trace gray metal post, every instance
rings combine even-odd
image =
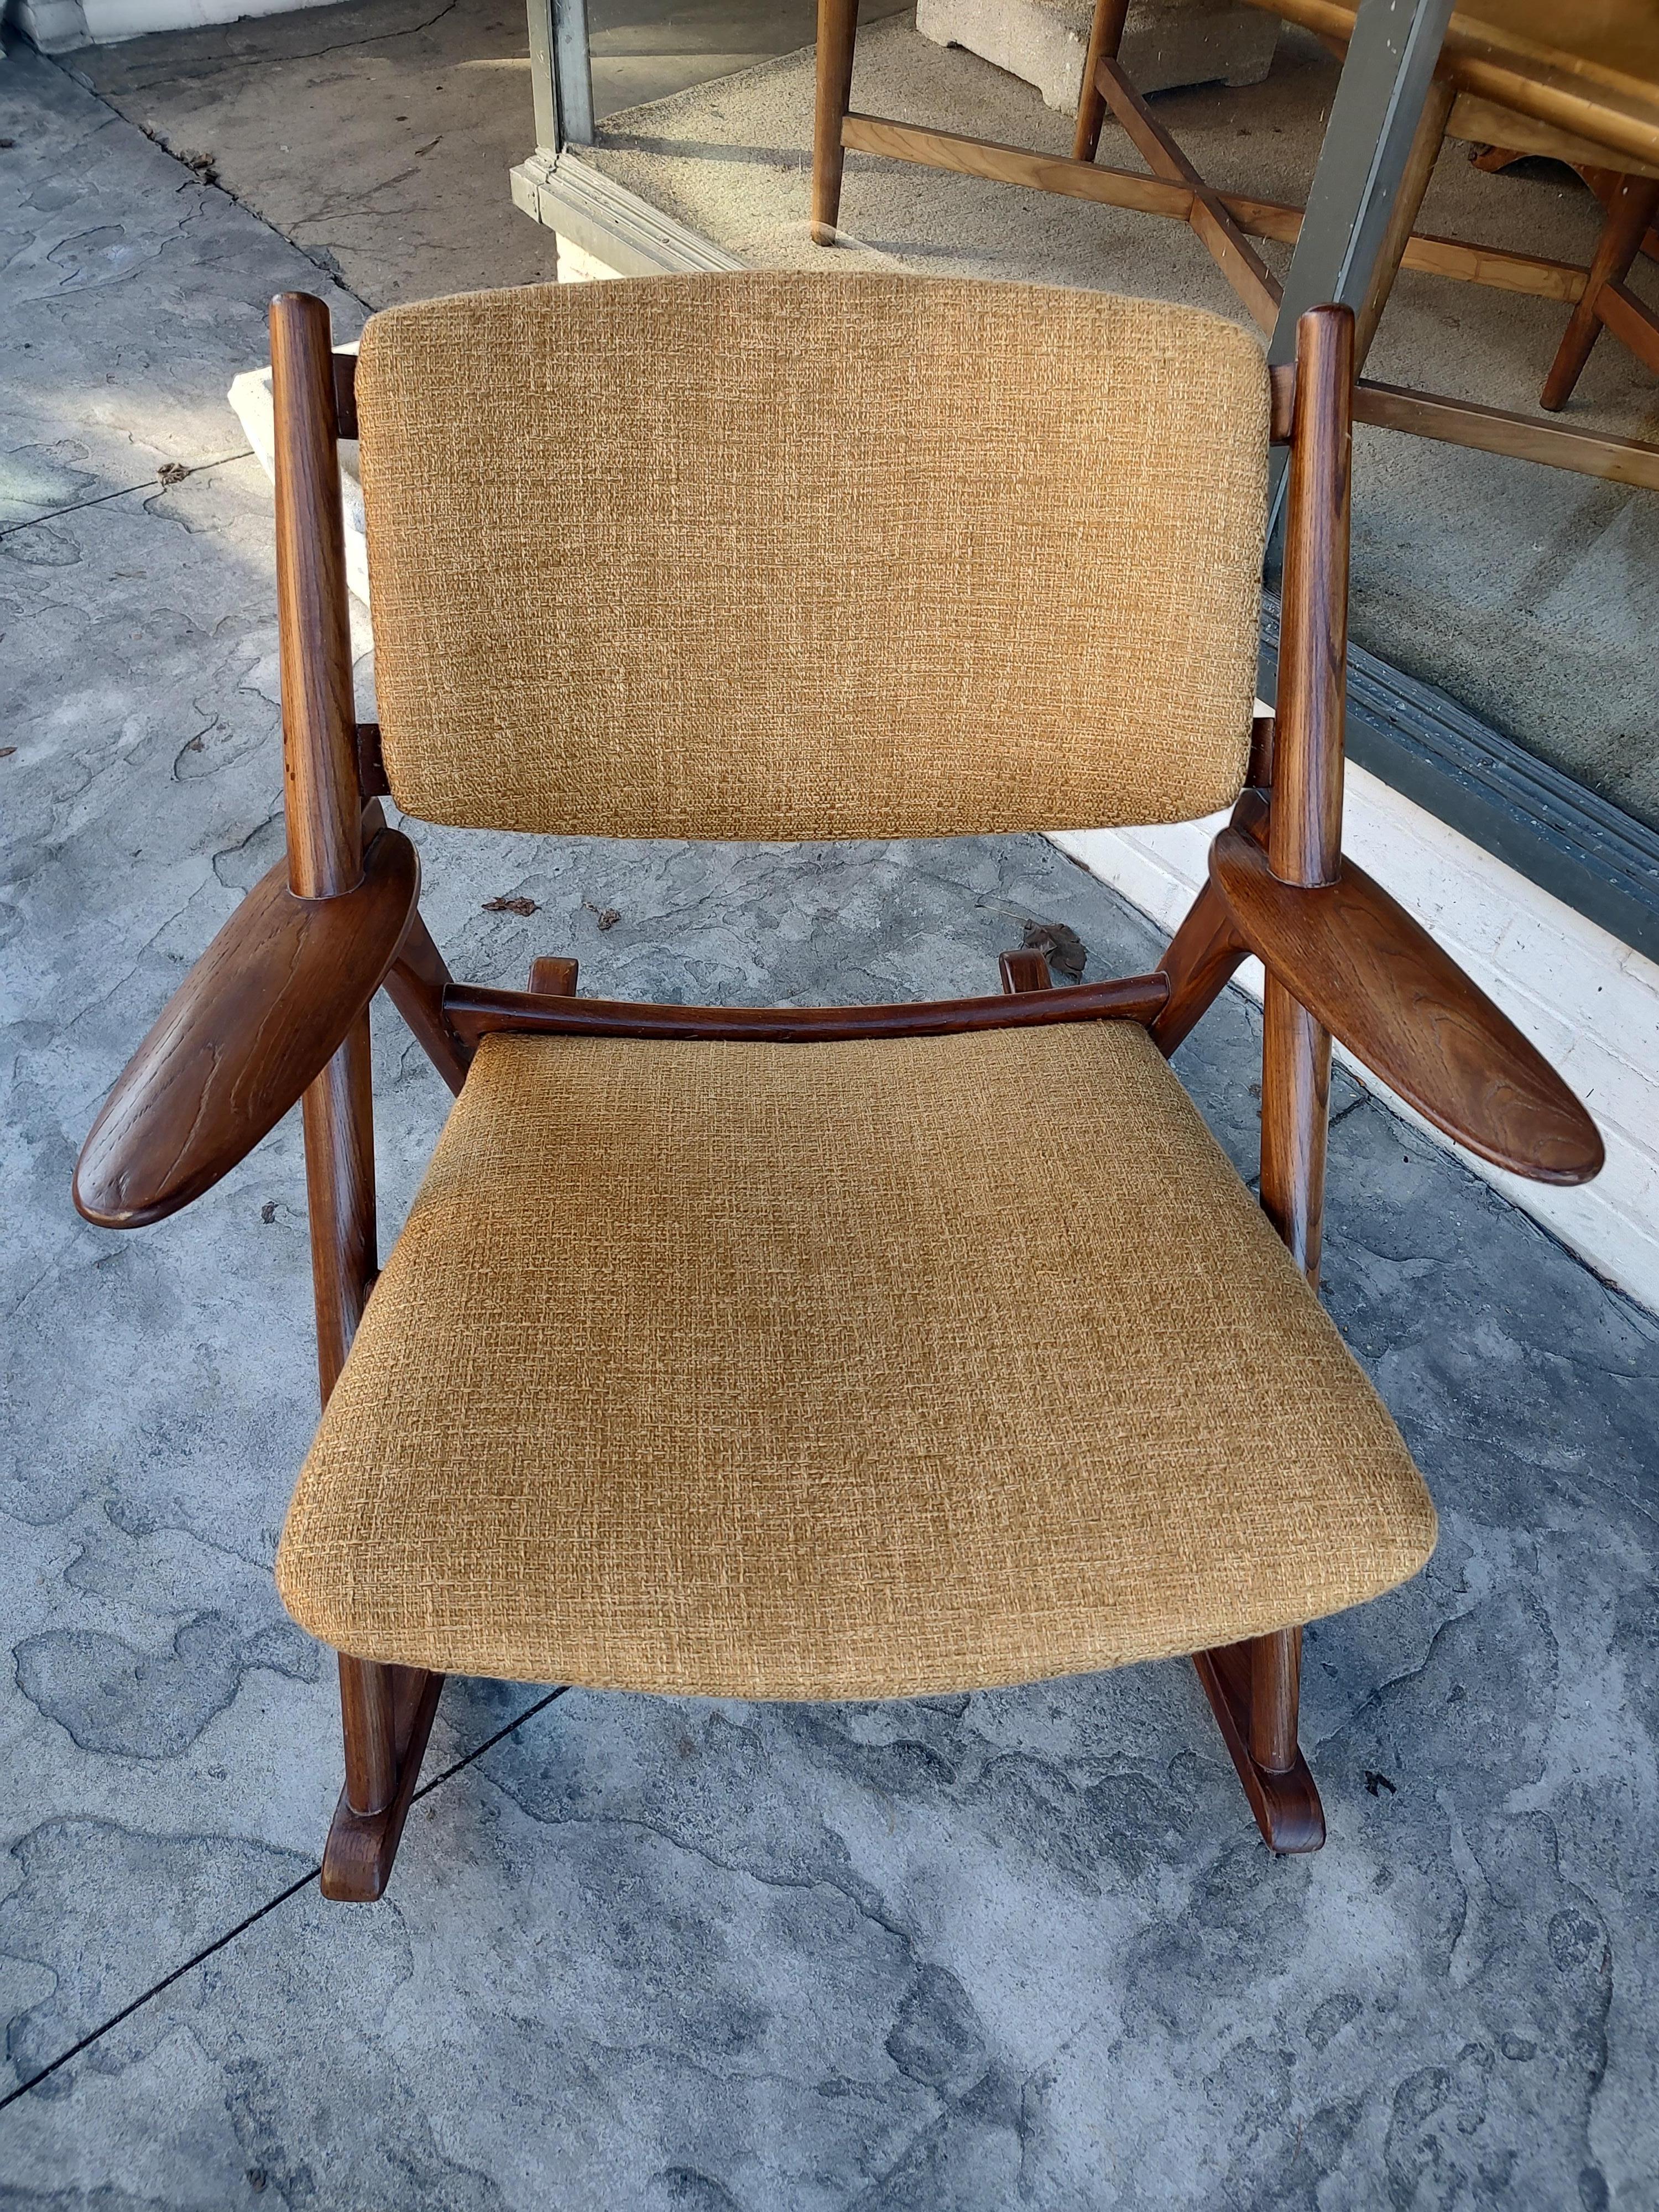
[[[562,144],[554,46],[552,0],[527,0],[529,47],[538,150],[551,161],[556,160]]]
[[[1360,0],[1308,202],[1308,208],[1285,280],[1280,312],[1267,350],[1271,362],[1287,362],[1295,357],[1297,319],[1310,307],[1334,301],[1360,309],[1367,297],[1452,11],[1454,0]],[[1273,533],[1277,538],[1289,456],[1279,447],[1273,454]]]
[[[553,32],[561,131],[567,143],[587,146],[594,142],[593,103],[586,0],[552,0]]]
[[[594,131],[592,80],[586,0],[527,0],[530,57],[538,151],[555,160],[564,144],[584,145],[593,143]]]

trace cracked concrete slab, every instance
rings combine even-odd
[[[428,1772],[508,1732],[416,1807],[388,1902],[365,1911],[324,1906],[309,1879],[338,1778],[329,1667],[277,1607],[268,1564],[314,1403],[301,1165],[292,1119],[197,1207],[127,1238],[88,1229],[68,1205],[72,1158],[105,1088],[193,956],[281,848],[270,505],[252,461],[79,500],[68,474],[0,544],[0,975],[7,1030],[0,1179],[8,1410],[0,1601],[11,1662],[0,1692],[0,1978],[9,2085],[66,2060],[0,2112],[0,2200],[21,2206],[428,2208],[698,2207],[703,2212],[1140,2208],[1659,2206],[1659,1645],[1650,1596],[1659,1549],[1659,1328],[1449,1158],[1343,1082],[1332,1137],[1326,1297],[1418,1454],[1443,1514],[1441,1549],[1412,1585],[1308,1635],[1305,1740],[1328,1796],[1331,1844],[1312,1862],[1273,1862],[1260,1847],[1191,1672],[1180,1663],[992,1694],[849,1707],[754,1707],[571,1693],[539,1710],[526,1687],[450,1684]],[[416,825],[431,927],[459,974],[513,983],[538,953],[575,952],[590,990],[678,1000],[892,999],[983,988],[1032,921],[1076,930],[1096,975],[1146,963],[1146,923],[1040,839],[784,849],[473,836]],[[59,303],[89,364],[137,328],[160,390],[200,392],[181,418],[110,382],[137,448],[210,460],[211,410],[188,362],[222,297],[227,326],[306,264],[220,196],[211,256],[137,263],[119,291]],[[382,1241],[393,1234],[441,1121],[447,1096],[392,1014],[375,1015]],[[1230,993],[1176,1063],[1244,1175],[1255,1172],[1259,1016]],[[92,182],[100,221],[153,193],[158,149],[112,121]],[[41,131],[85,123],[94,103],[26,59],[8,98],[42,88]],[[77,434],[71,386],[46,443]]]
[[[21,1979],[7,2051],[11,2081],[25,2078],[311,1865],[338,1784],[332,1670],[276,1603],[268,1564],[286,1497],[257,1439],[301,1450],[311,1419],[305,1231],[294,1129],[206,1201],[246,1247],[234,1261],[164,1236],[151,1247],[88,1230],[67,1201],[73,1152],[112,1072],[258,869],[280,811],[268,492],[256,463],[243,460],[44,519],[0,538],[0,719],[15,749],[4,758],[0,915],[7,1056],[4,1133],[7,1414],[0,1496],[6,1531],[0,1580],[14,1680],[0,1706],[0,1833],[11,1850],[0,1942]],[[141,1881],[92,1880],[80,1911],[22,1925],[32,1870],[70,1844],[149,1869]],[[462,1692],[447,1708],[439,1758],[475,1744],[500,1723],[501,1693]],[[404,1094],[428,1144],[437,1104],[424,1079]],[[157,1329],[173,1349],[156,1362]]]

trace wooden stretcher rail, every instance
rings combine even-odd
[[[1659,374],[1659,320],[1650,307],[1620,283],[1603,285],[1595,298],[1595,310],[1602,325],[1650,370]]]
[[[1659,489],[1659,446],[1574,428],[1540,417],[1489,408],[1473,403],[1360,379],[1356,385],[1352,414],[1357,422],[1652,489]]]
[[[457,985],[444,993],[443,1016],[456,1036],[470,1048],[490,1034],[595,1036],[659,1040],[803,1042],[943,1034],[1114,1018],[1152,1022],[1164,1005],[1170,986],[1163,973],[1042,991],[908,1004],[789,1008],[714,1008],[526,994]]]
[[[1261,260],[1219,194],[1211,188],[1153,114],[1146,102],[1114,58],[1103,56],[1097,64],[1097,88],[1153,173],[1190,191],[1188,222],[1258,325],[1270,334],[1277,323],[1282,290],[1278,280]]]
[[[851,112],[842,124],[843,149],[879,155],[949,171],[1190,222],[1194,194],[1192,187],[1156,177]],[[1588,271],[1582,266],[1428,234],[1414,234],[1405,248],[1401,265],[1407,269],[1572,304],[1583,295]],[[1294,245],[1304,218],[1300,208],[1218,191],[1212,196],[1243,233]]]

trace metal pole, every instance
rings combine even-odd
[[[527,0],[530,58],[538,151],[554,161],[564,145],[590,145],[595,141],[589,35],[586,0]]]
[[[552,0],[527,0],[529,46],[538,150],[550,161],[556,161],[561,148],[558,96],[553,26]]]
[[[1281,307],[1268,349],[1269,362],[1280,364],[1295,360],[1297,319],[1310,307],[1334,301],[1364,312],[1435,71],[1455,0],[1360,0],[1298,239],[1285,283]],[[1270,544],[1276,544],[1281,530],[1288,453],[1277,447],[1272,452]]]
[[[563,141],[574,145],[591,145],[595,141],[589,35],[586,0],[552,0],[553,41],[560,125]]]

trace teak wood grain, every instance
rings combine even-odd
[[[1218,996],[1249,953],[1224,897],[1213,884],[1206,884],[1177,929],[1159,964],[1170,988],[1166,1002],[1150,1024],[1151,1038],[1165,1057],[1170,1057]]]
[[[1129,0],[1097,0],[1085,58],[1073,141],[1073,159],[1081,163],[1094,162],[1107,105],[1097,80],[1101,63],[1119,54]]]
[[[1293,995],[1359,1060],[1424,1117],[1477,1155],[1521,1176],[1567,1186],[1593,1178],[1603,1163],[1601,1141],[1585,1109],[1528,1039],[1396,902],[1350,861],[1334,885],[1306,890],[1281,882],[1254,840],[1224,830],[1212,848],[1211,875],[1249,945]]]
[[[1253,1763],[1265,1773],[1280,1777],[1292,1771],[1297,1757],[1297,1735],[1302,1636],[1300,1628],[1289,1628],[1252,1639],[1248,1646],[1251,1662],[1249,1746]]]
[[[455,981],[417,910],[413,915],[401,946],[384,980],[384,989],[451,1091],[458,1096],[464,1085],[472,1054],[448,1024],[443,1012],[443,995]]]
[[[327,307],[310,295],[284,293],[273,301],[270,318],[275,438],[274,459],[279,643],[284,739],[284,786],[291,888],[301,896],[322,897],[350,889],[362,872],[361,798],[356,773],[356,736],[336,422],[335,364]]]
[[[1620,282],[1609,282],[1601,287],[1595,298],[1599,321],[1652,372],[1659,375],[1659,316]]]
[[[1355,421],[1507,457],[1565,468],[1578,473],[1650,489],[1659,489],[1659,445],[1574,428],[1564,423],[1361,378],[1355,386],[1352,406]]]
[[[1347,308],[1326,305],[1300,316],[1297,330],[1297,375],[1288,489],[1278,704],[1271,729],[1252,729],[1251,772],[1271,781],[1267,796],[1248,789],[1225,835],[1304,884],[1333,878],[1340,871],[1344,734],[1352,387],[1355,320]],[[1287,1629],[1199,1656],[1196,1666],[1265,1838],[1276,1851],[1316,1849],[1325,1835],[1318,1795],[1297,1744],[1300,1636]],[[1260,1203],[1310,1285],[1317,1283],[1325,1177],[1330,1034],[1269,973],[1264,1001]],[[1188,988],[1218,988],[1215,973],[1233,948],[1218,917],[1208,916],[1208,938],[1197,942]],[[1248,937],[1231,914],[1237,938]]]
[[[810,232],[816,243],[827,246],[835,242],[843,167],[843,142],[840,124],[848,105],[858,15],[858,0],[819,0],[816,42],[814,149],[811,187]]]
[[[396,1685],[392,1697],[380,1696],[380,1670],[343,1652],[337,1655],[346,1771],[343,1801],[348,1811],[360,1820],[371,1820],[386,1813],[395,1792],[398,1769]]]
[[[1012,995],[1050,991],[1054,987],[1047,957],[1041,952],[1030,947],[1004,951],[1000,957],[1000,969],[1005,992]]]
[[[1218,888],[1207,878],[1159,961],[1158,970],[1169,981],[1170,992],[1164,1006],[1149,1026],[1152,1039],[1166,1058],[1171,1056],[1215,1000],[1249,953]],[[1273,717],[1261,716],[1254,722],[1249,781],[1233,812],[1231,826],[1265,843],[1269,809],[1264,788],[1271,778]]]
[[[532,995],[459,985],[445,993],[444,1014],[459,1037],[473,1048],[488,1034],[529,1034],[785,1043],[943,1034],[1110,1018],[1150,1021],[1164,1006],[1170,986],[1160,974],[1039,991],[1031,990],[951,1000],[848,1006],[717,1008]]]
[[[1294,439],[1291,450],[1281,611],[1279,700],[1273,739],[1274,780],[1268,842],[1275,872],[1288,882],[1316,883],[1334,876],[1340,854],[1342,812],[1351,457],[1350,407],[1353,378],[1354,318],[1344,308],[1313,309],[1298,322],[1297,422],[1311,434]]]
[[[355,428],[355,372],[333,353],[327,306],[308,295],[281,295],[270,307],[277,588],[289,877],[295,895],[340,905],[363,874],[364,795],[353,695],[338,455],[343,397]],[[301,1099],[320,1394],[325,1406],[344,1364],[378,1267],[369,1026],[366,1003]],[[412,1790],[416,1765],[400,1770],[395,1677],[389,1668],[342,1653],[337,1656],[348,1785],[326,1850],[323,1873],[351,1847],[349,1821],[367,1816],[382,1823]],[[399,943],[416,918],[412,897]],[[367,813],[379,823],[378,802]]]
[[[353,1020],[343,1041],[301,1098],[320,1400],[325,1406],[343,1366],[378,1271],[372,1082],[369,1021],[366,1006]]]
[[[376,1746],[386,1743],[375,1789],[385,1791],[383,1802],[374,1813],[359,1813],[351,1806],[349,1781],[339,1801],[324,1853],[319,1885],[323,1896],[331,1901],[368,1904],[383,1895],[417,1785],[420,1770],[444,1680],[441,1674],[400,1667],[375,1668],[375,1674],[386,1678],[384,1711],[369,1719]],[[363,1739],[354,1739],[352,1721],[347,1720],[348,1766],[361,1763]],[[361,1695],[356,1684],[343,1698],[343,1711],[351,1716]],[[370,1662],[347,1661],[342,1654],[343,1687],[348,1668],[368,1673]]]
[[[1617,185],[1589,269],[1585,289],[1571,318],[1542,389],[1540,404],[1552,411],[1565,407],[1604,323],[1617,332],[1620,321],[1639,327],[1645,311],[1630,298],[1632,314],[1623,315],[1616,301],[1608,314],[1604,288],[1620,284],[1636,258],[1659,203],[1659,179],[1626,175]],[[1639,342],[1634,349],[1640,353],[1644,349]]]
[[[1303,1754],[1294,1747],[1290,1765],[1277,1771],[1259,1765],[1249,1749],[1252,1732],[1251,1695],[1258,1665],[1250,1644],[1239,1644],[1196,1655],[1194,1663],[1263,1837],[1277,1853],[1290,1855],[1317,1850],[1326,1840],[1326,1823],[1319,1796]],[[1275,1690],[1274,1701],[1282,1714],[1282,1692]]]
[[[532,961],[529,981],[529,990],[532,995],[561,998],[573,996],[576,992],[580,963],[575,958],[564,956],[541,956]]]
[[[208,1191],[270,1131],[323,1070],[390,968],[415,908],[419,872],[414,848],[399,832],[384,830],[373,841],[360,884],[343,896],[316,900],[297,899],[288,887],[285,860],[267,872],[225,923],[155,1023],[118,1079],[82,1148],[74,1183],[75,1202],[86,1218],[105,1227],[134,1227],[160,1220]]]
[[[1263,1078],[1261,1088],[1260,1203],[1305,1277],[1316,1287],[1321,1267],[1324,1187],[1327,1164],[1331,1034],[1271,970],[1266,977],[1263,1003]]]

